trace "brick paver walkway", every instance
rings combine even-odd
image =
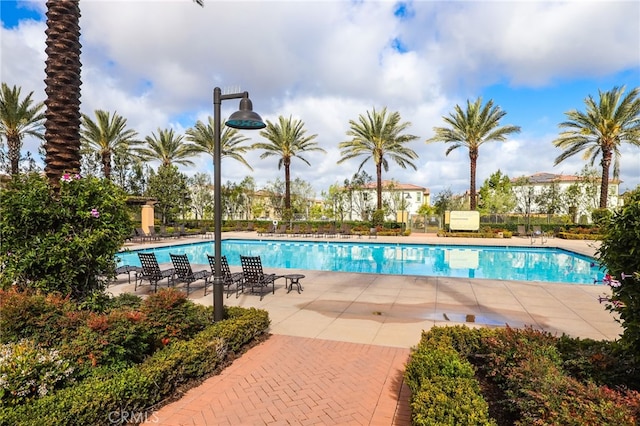
[[[404,368],[410,353],[409,349],[279,335],[272,335],[269,339],[248,351],[217,375],[210,378],[199,386],[190,390],[179,400],[161,408],[153,417],[153,424],[178,426],[187,425],[375,425],[410,425],[409,390],[403,379]]]

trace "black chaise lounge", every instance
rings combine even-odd
[[[212,275],[210,271],[204,270],[194,272],[190,264],[187,254],[169,254],[175,271],[174,283],[185,283],[188,297],[190,289],[190,284],[201,279],[205,281],[205,293],[209,280]]]
[[[264,294],[262,289],[267,288],[270,284],[272,287],[272,293],[275,293],[275,280],[284,276],[281,275],[271,274],[265,274],[262,267],[261,258],[258,256],[244,256],[240,255],[241,260],[243,279],[239,287],[239,292],[244,290],[245,288],[249,288],[252,293],[258,288],[260,292],[260,300],[262,300]]]
[[[241,288],[243,277],[243,272],[231,272],[226,256],[222,254],[221,259],[221,264],[220,266],[221,270],[222,284],[226,287],[227,295],[227,299],[231,293],[231,287],[235,285],[236,287],[236,296],[237,298],[239,286]],[[212,276],[215,276],[215,256],[207,255],[209,263],[211,268],[211,272]],[[207,293],[207,288],[205,285],[205,296]],[[213,278],[211,281],[213,284]]]
[[[161,270],[156,257],[154,253],[147,253],[139,252],[138,254],[142,267],[142,271],[138,272],[134,290],[137,291],[138,282],[142,283],[143,280],[149,281],[150,284],[154,286],[154,292],[157,291],[158,282],[166,278],[169,287],[173,284],[173,279],[175,275],[175,270],[172,268]]]

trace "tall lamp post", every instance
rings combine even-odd
[[[219,87],[215,87],[213,93],[214,115],[214,238],[215,262],[213,288],[214,321],[219,321],[224,318],[223,299],[223,279],[221,271],[221,239],[222,217],[221,176],[221,104],[223,100],[240,99],[239,111],[234,112],[225,123],[228,127],[239,129],[251,129],[255,130],[265,128],[266,125],[258,114],[252,111],[252,104],[248,92],[234,93],[223,95]]]
[[[403,228],[402,231],[406,230],[408,223],[408,217],[410,213],[410,212],[408,208],[408,201],[406,201],[411,199],[411,195],[410,193],[406,193],[405,194],[404,189],[401,194],[401,199],[400,203],[401,211],[401,220]]]

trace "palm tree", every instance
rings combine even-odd
[[[46,47],[45,90],[47,97],[45,104],[47,108],[45,115],[45,173],[51,185],[57,187],[64,172],[78,172],[80,168],[80,127],[81,121],[80,104],[81,68],[80,55],[81,51],[79,22],[81,14],[78,0],[46,0],[47,13]],[[192,0],[202,7],[205,0]]]
[[[81,70],[80,53],[81,49],[79,21],[80,17],[79,0],[47,0],[46,61],[45,91],[47,95],[45,118],[45,174],[53,187],[58,187],[60,179],[65,172],[80,172],[80,100]]]
[[[249,147],[240,145],[249,139],[241,134],[238,130],[224,126],[221,136],[221,157],[228,157],[236,160],[247,166],[250,170],[254,170],[245,159],[244,154],[248,151]],[[197,152],[209,153],[214,159],[215,151],[214,134],[215,124],[212,117],[208,117],[208,125],[199,120],[194,127],[186,130],[186,138],[195,145],[194,148]],[[224,118],[222,122],[227,121]]]
[[[446,151],[445,155],[460,147],[467,147],[469,152],[470,166],[470,210],[476,210],[476,168],[480,146],[486,142],[495,141],[505,141],[508,135],[520,132],[520,127],[512,125],[500,126],[500,121],[506,114],[500,107],[493,105],[493,100],[489,100],[483,107],[481,97],[474,102],[467,100],[467,108],[464,112],[459,105],[455,105],[455,111],[442,119],[451,127],[434,127],[435,136],[425,142],[430,143],[437,142],[454,143]]]
[[[587,111],[583,112],[572,110],[565,113],[569,120],[558,125],[565,129],[553,143],[556,147],[566,150],[555,159],[554,166],[580,152],[584,151],[583,160],[589,160],[592,167],[599,156],[602,169],[600,195],[600,208],[607,208],[609,176],[610,167],[613,159],[613,176],[616,180],[619,175],[619,149],[622,141],[640,147],[640,88],[636,88],[623,97],[625,88],[614,87],[611,91],[605,92],[599,91],[599,100],[598,104],[590,94],[585,100]]]
[[[95,122],[85,114],[82,115],[81,139],[85,146],[85,150],[97,152],[100,156],[104,177],[110,180],[111,172],[112,155],[116,152],[127,152],[131,146],[139,143],[134,139],[137,135],[136,131],[132,129],[125,129],[127,120],[116,113],[112,115],[108,112],[101,110],[96,110],[95,113],[97,121]]]
[[[168,166],[174,164],[178,164],[186,166],[193,166],[194,164],[189,158],[198,153],[192,144],[183,144],[184,135],[176,135],[173,129],[162,129],[158,128],[158,136],[153,131],[151,136],[147,136],[145,140],[148,146],[135,149],[139,156],[144,161],[151,161],[155,160],[160,161],[163,166]]]
[[[45,107],[43,103],[38,103],[32,106],[32,98],[33,92],[29,93],[24,99],[20,99],[21,88],[14,86],[11,89],[7,84],[2,83],[0,94],[0,136],[4,136],[7,140],[8,156],[10,164],[10,170],[11,174],[17,174],[19,170],[20,154],[23,137],[27,135],[43,140],[44,136],[42,132],[43,127],[44,115],[41,110]]]
[[[370,158],[376,166],[376,175],[377,209],[382,210],[382,170],[388,173],[389,167],[387,156],[403,168],[409,166],[416,170],[416,166],[412,161],[418,158],[417,153],[405,145],[412,141],[418,139],[418,136],[402,133],[411,126],[410,122],[401,123],[401,115],[397,112],[387,113],[387,107],[378,112],[374,108],[371,112],[367,111],[366,117],[361,114],[357,122],[353,120],[349,120],[350,130],[345,133],[353,137],[351,140],[342,142],[337,146],[342,150],[338,164],[360,156],[365,156],[358,169],[358,173]]]
[[[305,136],[304,122],[301,120],[279,116],[277,124],[267,120],[267,127],[259,133],[261,136],[268,140],[268,142],[261,142],[253,144],[251,148],[264,150],[260,157],[262,159],[272,156],[279,156],[278,169],[284,168],[285,174],[285,209],[289,211],[291,207],[290,186],[290,167],[292,158],[297,157],[308,165],[311,163],[300,155],[305,152],[314,151],[327,152],[314,142],[316,135]]]

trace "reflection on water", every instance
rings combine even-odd
[[[467,246],[451,246],[407,244],[315,242],[265,241],[227,240],[222,242],[222,250],[231,265],[240,266],[239,255],[261,256],[264,268],[289,268],[315,270],[405,275],[457,277],[590,284],[603,275],[593,259],[560,249],[550,248]],[[196,243],[155,249],[159,263],[170,263],[169,253],[186,253],[193,264],[208,264],[206,254],[214,255],[214,242]],[[120,254],[121,263],[139,265],[138,255],[133,252]]]

